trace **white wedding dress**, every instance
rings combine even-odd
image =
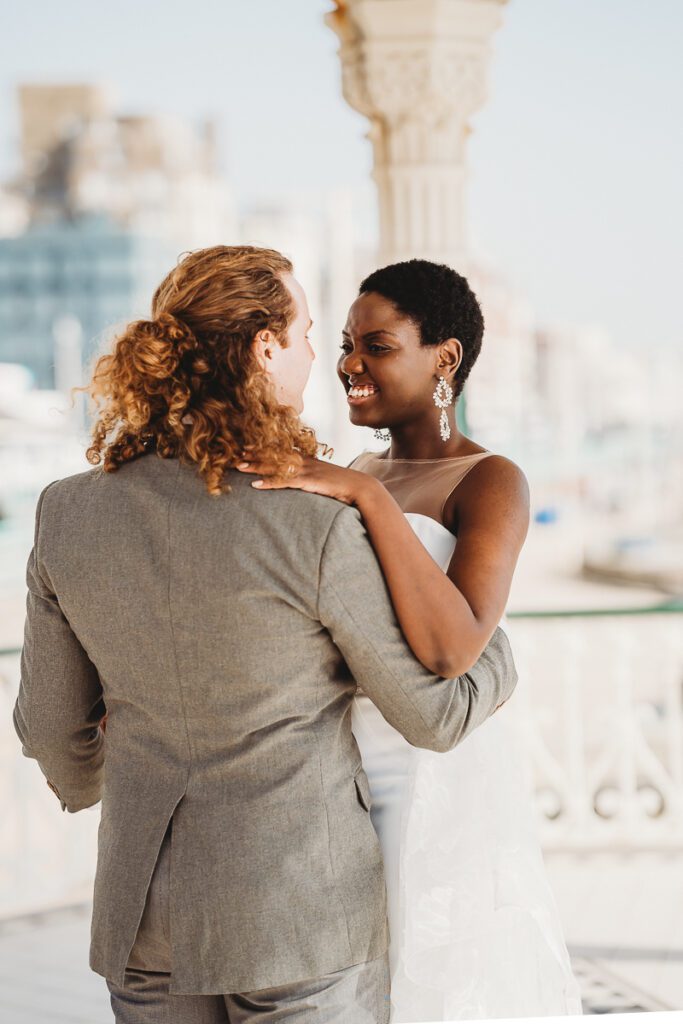
[[[531,793],[510,716],[513,698],[450,752],[438,753],[413,747],[385,719],[361,691],[353,701],[352,725],[372,791],[371,816],[382,846],[387,884],[392,978],[392,1023],[582,1013],[579,989],[572,972],[554,897],[547,880],[537,833]],[[406,512],[412,529],[446,572],[457,540],[445,527],[428,515]]]

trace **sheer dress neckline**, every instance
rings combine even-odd
[[[391,459],[381,457],[380,453],[364,452],[350,465],[380,480],[395,499],[404,513],[417,513],[432,519],[447,529],[444,520],[445,505],[448,497],[474,466],[494,453],[485,450],[467,455],[433,459],[413,460]]]
[[[392,458],[385,456],[380,453],[370,452],[367,454],[381,462],[392,463],[439,463],[464,460],[478,457],[485,454],[494,454],[486,450],[479,452],[474,452],[461,456],[443,457],[432,459],[414,459]]]

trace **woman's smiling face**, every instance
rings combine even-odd
[[[389,427],[408,422],[433,407],[432,397],[440,354],[440,345],[422,345],[419,325],[398,310],[392,301],[374,292],[367,292],[360,295],[351,306],[342,335],[342,352],[337,364],[337,373],[346,390],[351,423],[372,427]]]

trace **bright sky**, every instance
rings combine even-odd
[[[469,223],[474,244],[527,292],[542,318],[554,322],[601,323],[626,344],[642,346],[683,341],[679,280],[683,226],[680,180],[682,164],[683,1],[673,0],[509,0],[495,43],[489,103],[474,119],[470,147]],[[327,0],[118,0],[114,9],[86,0],[34,0],[5,12],[0,47],[0,169],[8,174],[16,159],[17,127],[14,88],[21,81],[105,81],[116,87],[122,110],[217,117],[224,139],[225,166],[239,199],[265,199],[292,190],[314,193],[341,185],[369,191],[371,155],[363,118],[348,108],[341,96],[336,38],[322,21]]]

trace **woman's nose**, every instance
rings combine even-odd
[[[340,368],[343,373],[347,375],[362,373],[363,367],[362,361],[359,356],[355,355],[352,353],[345,354],[340,362]]]

